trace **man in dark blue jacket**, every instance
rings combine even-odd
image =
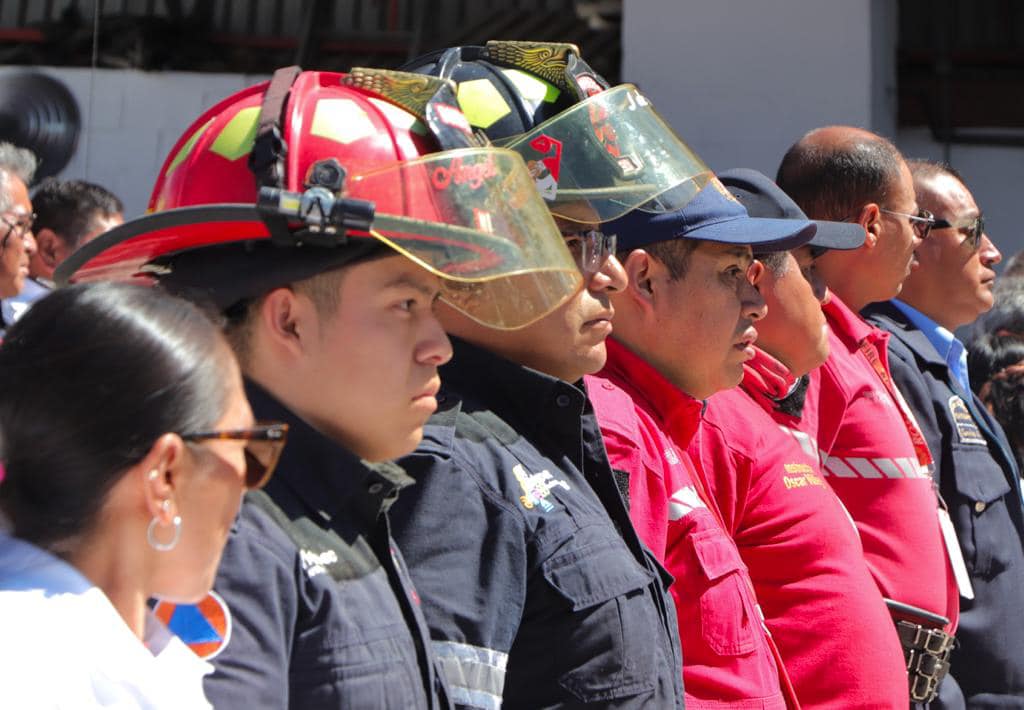
[[[541,316],[572,295],[582,279],[522,161],[490,147],[459,149],[459,113],[445,98],[446,83],[358,69],[347,75],[280,69],[270,83],[238,93],[201,116],[172,152],[153,197],[154,211],[90,243],[59,267],[83,280],[153,274],[166,289],[206,303],[223,315],[227,335],[247,379],[247,394],[257,417],[287,422],[289,441],[270,485],[247,496],[221,559],[213,593],[195,606],[160,600],[155,613],[199,654],[211,659],[215,671],[204,682],[206,695],[217,708],[445,710],[450,704],[415,590],[390,532],[389,509],[410,478],[388,460],[413,451],[437,402],[438,367],[451,357],[451,346],[433,310],[439,297],[453,301],[469,316],[493,326],[516,326]],[[412,125],[427,125],[434,110],[449,121],[412,141]],[[349,121],[297,120],[347,106]],[[250,121],[256,141],[236,141],[244,121]],[[411,78],[422,88],[414,102],[404,90]],[[410,162],[411,145],[424,156]],[[256,177],[263,185],[256,208]]]
[[[969,388],[964,346],[952,333],[992,307],[993,267],[1002,257],[984,230],[983,216],[960,176],[949,167],[915,160],[910,164],[919,205],[935,214],[935,224],[916,252],[918,265],[904,283],[899,299],[866,307],[864,316],[893,335],[889,341],[889,360],[893,377],[918,420],[936,463],[935,479],[948,508],[963,557],[963,566],[957,575],[961,596],[961,616],[949,675],[942,684],[933,708],[1024,708],[1024,618],[1020,603],[1024,580],[1024,520],[1018,468],[1003,432]]]

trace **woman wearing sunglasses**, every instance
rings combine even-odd
[[[42,300],[9,331],[0,353],[0,455],[6,471],[0,487],[0,509],[8,531],[0,533],[0,700],[4,706],[190,708],[209,706],[202,693],[202,678],[210,669],[159,622],[146,605],[151,597],[194,603],[210,590],[222,551],[245,490],[265,484],[286,437],[285,425],[255,426],[236,362],[217,328],[192,305],[153,289],[122,284],[98,284],[60,289]]]

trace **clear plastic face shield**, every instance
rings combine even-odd
[[[442,299],[477,322],[496,329],[519,329],[543,317],[569,299],[582,286],[582,274],[518,154],[489,146],[448,151],[345,178],[340,194],[317,186],[300,193],[271,188],[261,189],[259,205],[209,205],[155,212],[114,229],[76,252],[61,271],[64,279],[83,281],[105,278],[135,278],[142,273],[159,274],[160,270],[146,267],[183,251],[247,241],[269,240],[288,249],[303,249],[315,258],[315,247],[344,248],[345,244],[375,238],[442,279]],[[274,221],[287,228],[274,230]]]
[[[657,212],[673,211],[684,206],[714,177],[712,171],[669,127],[634,85],[624,84],[593,95],[524,134],[495,142],[522,155],[552,214],[572,221],[592,224],[613,220],[637,208]]]
[[[519,156],[511,151],[487,147],[461,149],[431,155],[374,172],[352,176],[346,182],[345,197],[374,201],[375,213],[370,234],[442,278],[442,299],[474,320],[493,328],[512,329],[526,326],[553,311],[580,288],[583,277]]]

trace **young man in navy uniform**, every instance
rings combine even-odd
[[[170,153],[150,202],[154,212],[100,237],[64,263],[78,280],[155,275],[163,287],[217,308],[247,380],[247,394],[257,418],[285,421],[291,429],[273,484],[246,499],[227,544],[211,597],[194,607],[158,602],[155,613],[216,668],[204,683],[207,695],[216,707],[375,708],[438,710],[451,706],[407,569],[390,533],[389,508],[412,479],[388,460],[414,450],[437,403],[438,368],[451,357],[451,345],[433,311],[438,297],[453,300],[472,317],[502,328],[523,325],[517,306],[534,318],[571,296],[582,279],[522,160],[503,151],[476,145],[445,83],[375,70],[354,70],[349,75],[281,69],[270,83],[241,91],[201,116]],[[412,82],[419,90],[417,104],[404,89]],[[526,278],[534,291],[524,295],[518,279]]]

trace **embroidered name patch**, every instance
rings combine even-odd
[[[952,395],[949,400],[948,404],[960,443],[983,445],[987,443],[982,435],[965,402],[958,395]]]
[[[338,562],[338,558],[337,553],[333,550],[327,550],[319,553],[311,550],[303,549],[300,552],[300,560],[303,567],[307,574],[311,578],[320,574],[326,573],[329,566]]]
[[[787,489],[800,488],[811,486],[824,486],[824,480],[816,474],[811,466],[801,463],[788,463],[783,465],[787,475],[782,476],[784,484]]]
[[[517,464],[512,470],[523,492],[519,502],[527,509],[532,509],[538,505],[544,512],[550,512],[555,508],[548,499],[552,489],[558,487],[567,491],[571,489],[565,481],[554,479],[549,471],[543,470],[535,474],[530,474],[521,464]]]

